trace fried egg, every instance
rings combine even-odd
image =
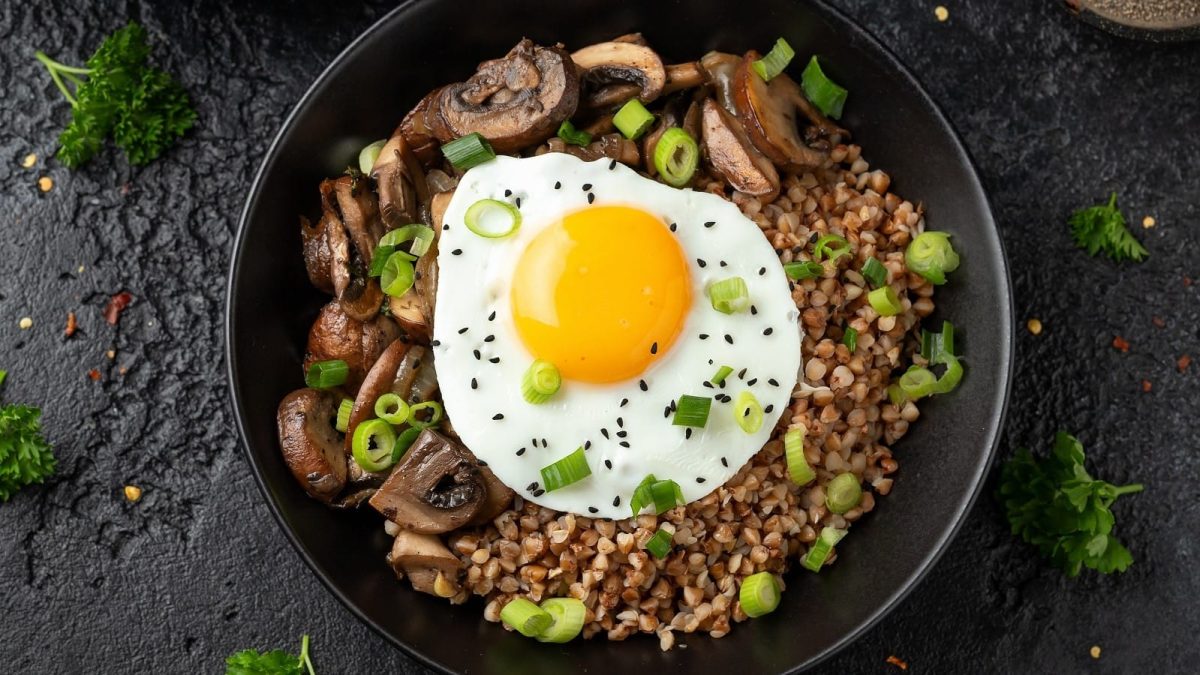
[[[549,153],[531,158],[500,157],[469,170],[460,181],[442,221],[438,251],[439,276],[432,341],[445,411],[459,437],[502,481],[526,499],[552,509],[595,517],[630,518],[632,493],[647,475],[676,481],[686,503],[701,498],[725,482],[764,445],[789,402],[801,364],[798,315],[782,265],[760,229],[728,201],[716,195],[668,187],[609,159],[586,162],[565,153]],[[506,237],[479,236],[465,225],[468,208],[485,198],[506,202],[520,211],[520,226]],[[536,358],[553,363],[563,377],[560,389],[544,404],[527,403],[520,392],[524,374]],[[582,447],[592,474],[567,486],[547,491],[540,470]],[[711,284],[734,277],[743,279],[749,291],[750,307],[728,314],[715,310],[706,291]],[[672,413],[682,395],[713,398],[704,427],[675,426]],[[751,434],[743,430],[734,417],[735,400],[743,390],[752,393],[764,411],[763,425]],[[710,382],[722,365],[734,369],[721,386]]]

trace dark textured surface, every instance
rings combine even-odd
[[[41,404],[61,465],[56,477],[0,506],[1,661],[13,672],[218,672],[223,656],[243,646],[295,648],[300,632],[313,634],[322,673],[420,671],[360,624],[321,587],[272,522],[238,448],[224,385],[220,338],[225,269],[245,188],[282,118],[327,61],[389,6],[380,4],[106,3],[82,9],[13,2],[0,11],[0,109],[4,213],[0,253],[0,367],[11,371],[3,398]],[[960,129],[988,188],[1013,269],[1018,319],[1040,318],[1043,334],[1018,333],[1018,362],[1003,457],[1018,445],[1044,446],[1058,427],[1076,431],[1088,447],[1093,472],[1115,482],[1142,480],[1149,490],[1117,504],[1117,532],[1133,551],[1136,564],[1122,577],[1066,579],[1009,536],[995,502],[983,498],[934,572],[894,613],[820,672],[886,672],[885,657],[896,653],[916,672],[1132,672],[1153,664],[1161,672],[1187,672],[1200,655],[1192,631],[1200,620],[1194,532],[1200,531],[1194,481],[1200,470],[1200,433],[1193,419],[1200,406],[1200,364],[1178,373],[1174,361],[1185,352],[1200,360],[1200,283],[1198,213],[1195,196],[1200,183],[1200,45],[1154,46],[1120,40],[1075,22],[1048,1],[1027,8],[980,1],[951,4],[949,21],[937,23],[931,3],[835,1],[899,54]],[[197,130],[158,163],[134,170],[112,151],[75,173],[47,160],[68,110],[31,56],[35,47],[78,61],[126,17],[142,20],[157,41],[156,56],[194,92],[201,118]],[[1152,257],[1145,264],[1117,266],[1074,250],[1063,223],[1071,208],[1099,200],[1113,188]],[[123,289],[137,298],[114,329],[100,317],[106,297]],[[120,495],[125,483],[142,486],[146,497],[133,506]],[[61,337],[67,311],[77,313],[81,330],[71,339]],[[1116,334],[1132,343],[1128,354],[1110,346]],[[42,174],[56,182],[46,195],[36,188]],[[41,158],[33,170],[19,165],[30,151]],[[1153,230],[1138,225],[1147,213],[1158,220]],[[1087,654],[1092,644],[1104,649],[1098,662]]]

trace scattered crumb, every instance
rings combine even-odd
[[[1147,229],[1154,227],[1156,223],[1156,219],[1148,215],[1144,217],[1142,223],[1143,227]]]
[[[48,192],[54,187],[53,179],[48,176],[43,176],[38,179],[38,186],[40,190],[44,193]]]
[[[78,269],[78,273],[82,274],[84,272],[85,268],[85,266],[84,265],[80,265]]]
[[[38,157],[35,153],[31,153],[24,157],[21,163],[21,167],[28,169],[33,167],[37,163]]]
[[[947,21],[949,17],[949,13],[948,9],[944,6],[938,5],[940,6],[935,7],[934,12],[935,16],[939,22],[943,22]]]
[[[1043,327],[1042,322],[1038,319],[1034,318],[1027,321],[1027,328],[1030,333],[1034,335],[1039,335],[1042,331]]]
[[[1130,349],[1130,343],[1121,336],[1115,336],[1112,342],[1112,346],[1116,349],[1124,353],[1128,353]]]
[[[123,366],[118,369],[118,371],[119,375],[124,376],[127,372],[127,368]]]
[[[891,665],[895,666],[901,670],[907,670],[908,666],[907,662],[893,655],[887,657],[886,662]]]
[[[142,489],[136,486],[130,485],[126,485],[123,490],[125,498],[132,503],[138,502],[142,496]]]
[[[30,329],[33,325],[33,320],[29,317],[24,317],[19,320],[18,325],[20,329],[25,330]]]
[[[1143,379],[1141,384],[1142,386],[1142,390],[1145,394],[1151,392],[1152,388],[1152,384],[1149,380]]]
[[[1166,324],[1165,320],[1160,317],[1152,317],[1152,322],[1156,327],[1161,329],[1165,328]]]
[[[1099,659],[1101,654],[1101,650],[1100,646],[1096,645],[1090,648],[1089,652],[1090,656],[1094,659]]]
[[[77,322],[75,312],[68,312],[66,324],[64,331],[64,335],[69,338],[75,334],[77,327]]]
[[[87,374],[89,378],[93,381],[100,381],[101,375],[98,369],[91,369]]]
[[[1192,360],[1190,356],[1185,354],[1180,357],[1177,361],[1177,366],[1178,370],[1182,373],[1186,371],[1190,365]]]
[[[132,295],[126,290],[112,296],[106,305],[103,313],[105,319],[109,324],[114,326],[118,323],[120,316],[123,311],[134,299]]]
[[[105,356],[110,360],[114,359],[116,354],[114,350],[111,349],[106,351]]]

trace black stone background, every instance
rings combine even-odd
[[[221,338],[226,270],[245,191],[282,119],[317,74],[349,41],[391,6],[384,2],[6,2],[0,5],[0,366],[11,371],[2,398],[43,406],[46,432],[59,458],[58,474],[0,507],[0,671],[18,673],[222,672],[222,657],[243,647],[296,649],[301,632],[312,634],[320,673],[422,672],[418,666],[359,623],[322,588],[271,519],[238,444],[226,390]],[[1071,19],[1054,1],[945,0],[950,20],[938,23],[932,0],[834,0],[908,63],[960,130],[988,188],[1014,273],[1019,354],[1002,458],[1022,444],[1044,449],[1057,429],[1075,430],[1086,443],[1093,472],[1114,482],[1145,481],[1148,492],[1118,502],[1117,531],[1137,560],[1124,576],[1066,578],[1009,535],[989,488],[945,556],[912,596],[870,633],[819,670],[823,673],[895,673],[883,660],[892,653],[908,661],[912,673],[1183,673],[1197,669],[1197,571],[1200,363],[1178,373],[1175,360],[1187,352],[1200,361],[1200,45],[1150,45],[1111,37]],[[110,150],[82,170],[69,171],[49,158],[69,110],[31,54],[39,47],[67,61],[79,61],[127,18],[141,21],[154,36],[156,58],[181,78],[198,102],[199,127],[160,161],[138,169]],[[1113,189],[1152,257],[1140,266],[1091,259],[1072,246],[1064,220],[1073,208],[1102,200]],[[100,317],[107,296],[124,289],[137,298],[114,329]],[[129,505],[120,492],[125,483],[144,488],[143,501]],[[79,315],[79,333],[63,338],[66,312]],[[1031,317],[1045,325],[1039,337],[1023,329]],[[1131,342],[1128,354],[1110,346],[1116,334]],[[41,158],[32,170],[19,165],[30,151]],[[897,489],[936,490],[938,485],[905,485],[902,474]],[[45,195],[36,186],[41,175],[55,180]],[[1153,230],[1139,225],[1147,213],[1158,220]]]

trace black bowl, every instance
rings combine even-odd
[[[290,115],[268,153],[249,196],[236,245],[229,290],[227,345],[233,401],[248,455],[273,512],[300,554],[339,599],[387,639],[430,666],[452,671],[484,673],[589,671],[628,672],[678,668],[685,672],[780,672],[811,665],[854,639],[896,604],[934,563],[955,532],[980,489],[998,437],[1009,387],[1013,322],[1006,263],[983,190],[957,135],[916,81],[878,42],[837,12],[820,3],[768,0],[631,3],[522,0],[471,4],[432,0],[402,5],[358,38],[320,77]],[[781,607],[770,616],[739,625],[724,639],[681,635],[688,648],[661,653],[656,639],[641,637],[618,643],[596,640],[554,646],[539,644],[484,621],[480,602],[454,607],[398,583],[383,559],[389,543],[377,515],[334,512],[305,496],[280,459],[274,427],[276,405],[287,392],[302,385],[300,365],[307,329],[323,299],[308,285],[301,260],[297,215],[317,212],[317,181],[342,171],[365,143],[388,135],[404,113],[433,86],[467,77],[479,61],[504,54],[520,37],[575,47],[636,30],[669,59],[695,59],[709,49],[765,49],[781,34],[798,50],[798,61],[819,52],[833,78],[851,91],[845,122],[873,165],[888,170],[899,193],[927,204],[930,227],[951,232],[964,264],[938,293],[939,314],[960,326],[968,367],[960,389],[923,405],[923,417],[895,449],[902,465],[894,489],[839,548],[839,562],[818,574],[793,571]]]

